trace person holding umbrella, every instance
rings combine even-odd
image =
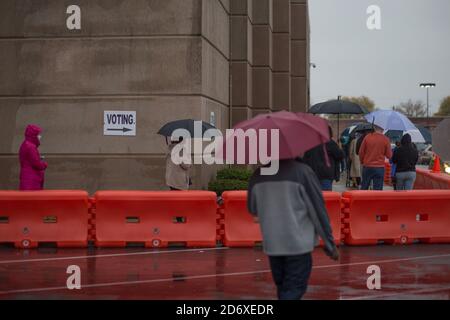
[[[403,114],[399,112],[390,110],[379,110],[366,115],[365,117],[368,122],[373,123],[384,129],[386,135],[391,135],[396,132],[400,133],[400,137],[407,133],[411,136],[412,142],[419,143],[424,143],[425,139],[422,134],[420,130]]]
[[[172,141],[168,149],[168,153],[166,157],[166,174],[165,178],[166,180],[166,185],[173,191],[177,191],[188,190],[190,185],[190,172],[191,165],[183,163],[179,164],[174,164],[172,157],[172,150],[179,144],[183,142],[182,137],[177,141]]]
[[[168,153],[166,157],[166,168],[165,183],[171,190],[175,191],[188,190],[192,182],[190,176],[190,169],[192,165],[184,163],[176,164],[172,158],[172,152],[175,147],[183,142],[183,138],[172,139],[174,132],[179,129],[185,130],[189,133],[190,137],[198,138],[202,138],[207,130],[217,130],[215,127],[208,123],[203,121],[198,121],[191,119],[184,119],[166,123],[158,132],[158,134],[164,136],[168,145]],[[201,128],[200,133],[202,137],[196,137],[196,124]]]
[[[332,139],[324,145],[325,146],[330,164],[329,167],[326,163],[325,155],[323,150],[323,146],[319,146],[305,153],[303,160],[306,164],[312,168],[314,172],[317,176],[320,182],[323,191],[332,191],[333,181],[340,181],[340,164],[344,159],[344,153],[336,142]],[[333,132],[331,127],[329,127],[329,131],[330,137],[333,138]]]
[[[414,142],[421,142],[425,141],[422,135],[415,125],[403,114],[399,112],[391,110],[379,110],[371,113],[365,116],[366,120],[382,129],[386,132],[393,131],[400,131],[404,133],[408,133]],[[391,149],[390,150],[389,154],[393,155]],[[380,136],[378,140],[381,140]],[[389,144],[389,139],[385,138],[388,140]]]
[[[301,299],[306,291],[312,268],[312,252],[318,243],[317,234],[323,239],[325,244],[324,249],[327,255],[336,260],[340,257],[334,241],[319,181],[311,168],[300,159],[295,159],[310,149],[324,144],[330,139],[326,120],[307,114],[296,114],[288,112],[279,112],[266,115],[262,115],[237,125],[235,128],[245,130],[251,128],[270,130],[279,130],[279,140],[270,143],[279,143],[279,155],[271,155],[271,161],[278,161],[278,171],[272,175],[264,175],[262,166],[255,171],[249,182],[247,203],[249,212],[259,221],[263,237],[264,252],[268,255],[274,281],[277,287],[278,298],[282,300],[296,300]],[[305,139],[298,139],[301,135]]]
[[[350,101],[344,100],[341,99],[340,95],[337,100],[332,100],[320,103],[315,105],[310,108],[309,113],[316,114],[330,114],[337,115],[337,134],[338,138],[341,134],[340,129],[340,114],[352,114],[356,115],[361,114],[367,114],[368,112],[366,108]]]

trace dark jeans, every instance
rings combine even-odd
[[[300,300],[306,292],[312,268],[312,257],[311,253],[295,256],[269,256],[270,264],[274,281],[277,287],[278,300]]]
[[[333,180],[320,180],[320,184],[321,184],[322,191],[332,191],[332,188]]]
[[[385,169],[381,167],[363,167],[362,177],[361,190],[368,190],[372,181],[373,181],[373,190],[379,190],[379,191],[383,190],[384,182],[384,177]]]

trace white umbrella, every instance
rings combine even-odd
[[[365,116],[365,118],[369,123],[373,123],[378,126],[386,130],[393,130],[404,131],[417,129],[417,127],[404,115],[398,112],[389,110],[379,110],[371,113]]]
[[[406,135],[404,134],[409,134],[411,137],[413,143],[425,143],[426,141],[419,129],[412,129],[410,130],[402,131],[402,136]],[[391,130],[387,130],[383,133],[386,134],[390,131],[393,131]]]
[[[406,134],[410,134],[413,143],[425,143],[426,141],[419,129],[415,129],[413,130],[409,130],[403,133]]]

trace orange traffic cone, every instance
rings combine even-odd
[[[433,167],[432,172],[435,173],[440,173],[441,171],[440,161],[440,157],[437,155],[436,154]]]

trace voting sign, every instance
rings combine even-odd
[[[136,111],[104,111],[104,136],[136,136]]]

